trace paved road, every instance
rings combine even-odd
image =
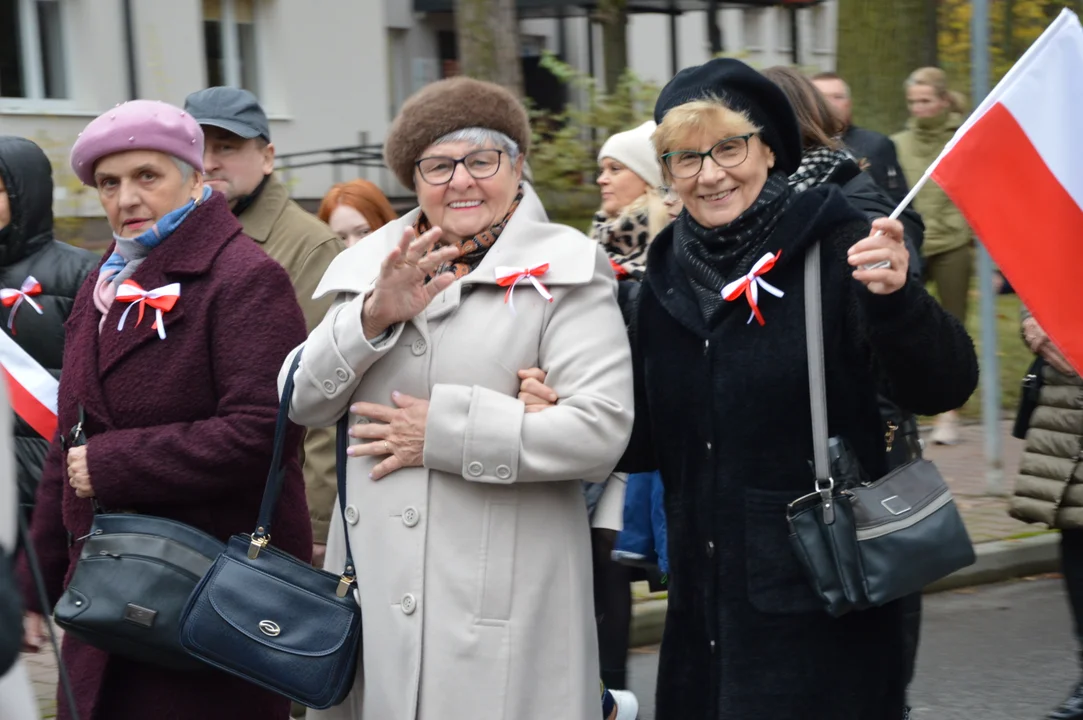
[[[1055,579],[1026,580],[926,597],[926,611],[917,677],[910,693],[916,720],[1037,720],[1061,700],[1080,676],[1068,609],[1061,582]],[[643,703],[639,720],[672,720],[654,712],[653,691],[658,656],[652,649],[632,653],[630,665],[630,684]]]

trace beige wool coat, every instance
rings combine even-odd
[[[423,314],[395,328],[391,337],[375,347],[363,338],[360,312],[383,259],[417,217],[417,210],[379,230],[335,259],[315,293],[336,298],[327,315],[306,341],[290,410],[293,420],[312,427],[333,424],[356,400],[389,404],[394,390],[429,400],[423,467],[402,469],[376,482],[367,478],[375,459],[349,459],[345,522],[356,565],[363,618],[363,655],[353,692],[339,707],[309,717],[360,720],[597,720],[601,712],[588,521],[580,480],[604,481],[620,458],[630,436],[633,414],[631,354],[616,298],[616,284],[604,251],[576,230],[551,223],[529,185],[520,206],[478,267],[437,296]],[[543,412],[527,414],[518,398],[518,369],[541,366],[562,401]],[[533,267],[546,263],[551,267],[540,279],[554,296],[549,304],[528,280],[514,288],[514,311],[496,281],[498,267]],[[338,572],[344,565],[342,514],[332,519],[325,568]]]

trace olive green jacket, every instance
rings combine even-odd
[[[1026,522],[1039,522],[1058,529],[1083,529],[1083,379],[1078,375],[1066,375],[1047,365],[1043,369],[1043,384],[1040,392],[1038,405],[1030,419],[1021,465],[1009,511],[1012,516]]]
[[[925,225],[925,231],[922,253],[925,258],[967,246],[971,240],[971,230],[959,210],[939,186],[930,180],[917,195],[913,203],[914,207],[921,215]],[[909,119],[906,130],[891,136],[897,150],[897,155],[908,185],[912,187],[919,181],[928,167],[932,164],[963,121],[962,115],[954,113],[944,115],[944,122],[936,128],[930,129],[920,128],[914,118]]]
[[[259,244],[267,254],[285,268],[291,279],[309,331],[320,323],[331,303],[331,298],[313,299],[313,293],[331,262],[344,248],[342,242],[328,226],[291,199],[287,187],[272,175],[258,197],[239,217],[245,233]],[[325,543],[337,491],[334,428],[324,429],[310,429],[306,434],[301,459],[303,466],[307,498],[315,543]]]

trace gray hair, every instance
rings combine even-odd
[[[506,153],[513,164],[517,160],[521,152],[517,143],[504,133],[490,129],[478,127],[471,127],[454,131],[443,136],[436,140],[432,145],[456,142],[465,142],[477,146],[496,145]]]
[[[171,155],[170,158],[180,171],[182,177],[182,181],[186,182],[192,177],[195,172],[194,167],[188,163],[176,157]]]

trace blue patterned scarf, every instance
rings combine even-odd
[[[113,233],[116,248],[114,252],[102,266],[100,275],[104,277],[109,273],[115,273],[111,280],[114,284],[118,285],[131,276],[151,251],[172,234],[195,208],[210,197],[212,191],[209,186],[204,186],[202,197],[198,201],[191,200],[183,206],[165,215],[149,229],[136,238],[125,238]]]

